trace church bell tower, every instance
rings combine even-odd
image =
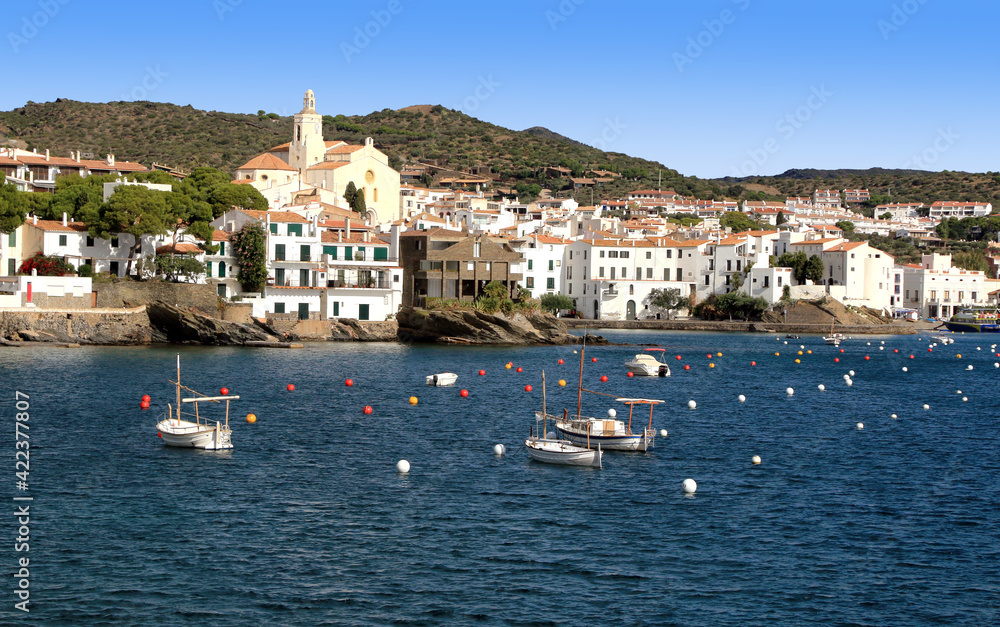
[[[324,158],[326,146],[322,134],[322,116],[315,110],[315,96],[311,89],[306,91],[303,100],[303,110],[294,116],[293,137],[290,144],[289,155],[290,165],[298,170],[300,175],[304,176],[307,168],[321,162]]]

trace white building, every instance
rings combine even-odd
[[[921,264],[910,264],[903,266],[903,308],[917,309],[922,317],[948,318],[963,308],[986,305],[988,300],[986,276],[982,271],[969,271],[952,266],[951,255],[936,254],[922,255]]]
[[[523,276],[521,285],[530,292],[532,298],[539,298],[545,294],[565,294],[563,264],[566,248],[570,241],[542,234],[533,233],[514,240],[510,244],[512,249],[522,255],[524,261],[521,265],[521,271]]]

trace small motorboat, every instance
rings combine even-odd
[[[785,337],[787,339],[801,339],[799,335],[790,334],[786,334]]]
[[[426,385],[441,387],[454,385],[458,377],[458,374],[447,372],[428,375],[426,378]]]
[[[650,348],[644,350],[644,352],[636,355],[624,364],[628,371],[635,375],[669,377],[670,371],[668,364],[656,358],[652,353],[658,352],[661,356],[665,353],[665,349],[659,348]]]

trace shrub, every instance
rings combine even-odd
[[[75,273],[75,269],[62,258],[46,256],[39,252],[23,262],[17,273],[21,275],[31,275],[34,270],[40,276],[62,276]]]
[[[93,268],[91,264],[82,264],[77,271],[78,276],[83,277],[91,277],[94,275]]]

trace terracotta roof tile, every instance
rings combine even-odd
[[[264,153],[252,159],[237,169],[237,171],[246,170],[271,170],[296,171],[296,169],[272,154]]]
[[[27,219],[25,224],[34,226],[44,231],[67,232],[81,232],[85,233],[89,230],[83,222],[69,222],[65,226],[61,221],[55,220],[38,220],[36,224],[32,219]]]

